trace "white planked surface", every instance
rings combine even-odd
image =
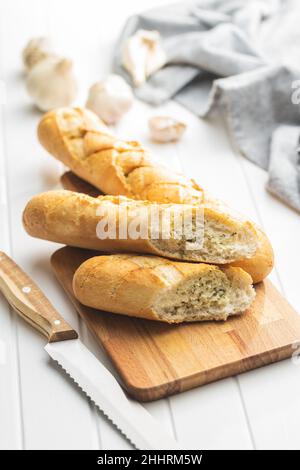
[[[23,232],[21,221],[22,209],[33,194],[56,187],[61,168],[37,143],[35,131],[40,114],[32,107],[24,89],[20,53],[27,40],[34,35],[52,34],[59,50],[74,59],[80,86],[78,104],[84,103],[88,86],[109,71],[114,43],[127,15],[169,1],[155,0],[111,0],[107,2],[99,0],[25,0],[1,0],[0,5],[0,78],[6,85],[6,103],[1,105],[0,120],[0,248],[8,252],[38,283],[70,323],[79,328],[85,344],[105,362],[101,351],[79,320],[69,302],[54,278],[49,265],[49,256],[58,247],[54,244],[31,239]],[[160,110],[155,110],[137,102],[134,107],[116,128],[117,132],[123,137],[138,139],[154,151],[161,161],[192,176],[208,189],[263,225],[274,245],[276,256],[276,271],[270,276],[300,313],[299,278],[298,274],[300,229],[299,216],[276,200],[265,191],[266,174],[234,152],[221,123],[199,120],[174,103],[169,103]],[[43,350],[44,339],[12,314],[4,300],[0,299],[0,448],[53,449],[130,449],[129,445],[63,374],[51,364]],[[289,360],[147,405],[149,411],[187,448],[209,449],[224,448],[300,448],[300,436],[298,430],[300,419],[300,367]],[[158,146],[150,142],[147,135],[147,117],[157,112],[171,113],[179,116],[188,123],[188,129],[182,141],[175,145]]]

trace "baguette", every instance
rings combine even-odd
[[[251,257],[256,250],[258,241],[256,230],[250,222],[227,216],[226,214],[205,206],[200,213],[201,219],[199,224],[197,209],[201,206],[182,204],[158,204],[147,201],[137,201],[121,196],[100,196],[96,198],[84,194],[63,190],[43,193],[36,196],[31,199],[24,210],[23,221],[26,231],[32,236],[72,246],[108,252],[130,252],[156,254],[172,259],[219,264],[223,264],[243,258]],[[112,238],[99,238],[99,224],[103,220],[102,229],[109,216],[116,222],[112,229]],[[140,213],[139,222],[144,223],[145,231],[141,233],[122,230],[120,238],[120,230],[124,226],[123,222],[127,221],[127,228],[132,227]],[[163,232],[162,220],[170,220],[170,232]],[[176,225],[176,216],[181,224]],[[185,219],[184,230],[180,230]],[[156,211],[157,217],[151,217]],[[202,220],[204,215],[204,231]]]
[[[272,272],[274,256],[272,247],[267,237],[260,227],[255,224],[254,225],[256,231],[258,246],[254,256],[233,262],[231,262],[229,266],[240,267],[250,274],[253,280],[253,283],[257,283],[264,279],[269,272]],[[64,188],[72,191],[79,192],[95,197],[101,195],[101,192],[95,187],[80,178],[70,171],[63,174],[61,178],[61,182]],[[215,199],[213,200],[206,197],[204,204],[206,207],[217,208],[220,210],[220,204]],[[228,208],[225,209],[225,213],[228,212]],[[222,203],[223,211],[224,211],[224,206]]]
[[[107,194],[112,195],[123,195],[134,199],[147,200],[163,203],[201,203],[203,199],[203,190],[194,181],[153,162],[144,148],[136,141],[122,141],[113,136],[108,129],[95,114],[88,110],[79,108],[61,108],[45,114],[38,125],[38,135],[40,142],[46,150],[72,170],[77,175]]]
[[[203,204],[211,208],[215,205],[215,209],[217,212],[219,204],[205,198],[203,191],[194,181],[164,168],[151,161],[147,153],[138,142],[122,142],[112,135],[96,115],[87,110],[78,108],[61,108],[45,115],[39,123],[38,134],[41,144],[55,157],[66,164],[76,175],[106,194],[119,195],[124,195],[134,199],[148,200],[160,203],[174,203]],[[273,267],[274,259],[272,247],[267,237],[260,228],[256,227],[258,242],[257,250],[252,257],[234,261],[234,265],[243,267],[251,276],[254,283],[262,281],[269,274]]]
[[[240,268],[224,268],[200,263],[196,264],[172,261],[156,256],[136,256],[132,254],[100,255],[89,259],[79,266],[73,277],[73,290],[76,298],[84,305],[105,311],[170,323],[189,322],[211,320],[226,320],[228,316],[242,313],[249,307],[255,296],[255,291],[251,284],[251,277]]]

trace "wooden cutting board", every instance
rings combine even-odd
[[[158,322],[133,318],[100,311],[82,305],[73,297],[72,284],[73,273],[83,261],[97,253],[86,250],[64,247],[53,254],[51,261],[57,277],[70,297],[80,315],[110,357],[122,380],[125,388],[132,397],[142,401],[150,401],[186,390],[201,385],[284,359],[292,355],[296,343],[300,341],[300,317],[268,280],[256,286],[257,296],[251,308],[242,315],[230,318],[225,322],[204,322],[176,325],[169,325]]]

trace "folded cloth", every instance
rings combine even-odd
[[[299,143],[300,128],[295,126],[281,125],[273,133],[271,148],[271,154],[269,168],[269,178],[268,187],[269,191],[283,200],[289,205],[300,212],[300,156],[295,152],[295,148]]]
[[[246,157],[269,172],[268,189],[299,212],[299,187],[294,178],[298,174],[297,157],[297,139],[289,140],[292,134],[300,132],[295,126],[300,125],[299,103],[292,99],[296,84],[300,90],[300,66],[299,59],[300,37],[300,1],[296,0],[202,0],[185,2],[152,10],[129,18],[121,35],[114,61],[114,71],[131,80],[122,65],[122,47],[127,38],[140,29],[155,30],[160,32],[167,59],[166,65],[150,77],[147,82],[136,90],[136,95],[141,99],[157,106],[168,99],[173,98],[199,116],[206,117],[217,110],[222,112],[236,148]]]

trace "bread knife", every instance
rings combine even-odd
[[[85,346],[78,337],[77,333],[63,318],[55,309],[50,302],[30,277],[10,258],[4,253],[0,251],[0,290],[14,310],[35,328],[47,337],[48,343],[45,347],[46,351],[54,361],[58,362],[65,371],[129,441],[138,449],[147,450],[172,450],[179,449],[177,442],[162,429],[160,425],[147,411],[144,407],[137,402],[127,398],[121,387],[115,378]]]

